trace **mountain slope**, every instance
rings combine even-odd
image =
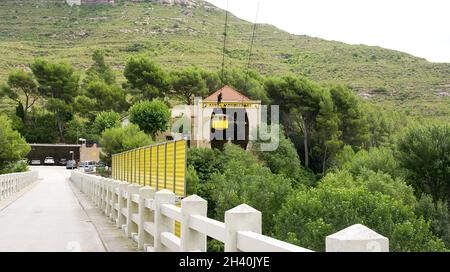
[[[36,57],[67,60],[81,70],[85,70],[90,64],[90,54],[94,49],[102,48],[107,51],[109,61],[120,76],[127,58],[136,54],[147,54],[166,67],[174,68],[194,65],[214,70],[221,66],[224,22],[224,12],[202,1],[196,1],[197,5],[193,7],[172,6],[124,1],[112,6],[106,5],[70,7],[61,0],[5,0],[0,2],[0,74],[0,82],[4,82],[11,68],[27,66]],[[315,80],[324,83],[335,82],[350,85],[364,97],[387,106],[406,110],[413,114],[448,118],[450,114],[450,64],[437,64],[403,53],[386,49],[361,45],[352,45],[305,36],[292,35],[269,25],[263,25],[258,28],[252,67],[267,75],[283,75],[289,73],[302,73]],[[227,53],[227,68],[246,68],[252,25],[231,15]]]

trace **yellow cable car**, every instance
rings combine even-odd
[[[216,130],[224,130],[228,129],[228,119],[227,115],[223,114],[214,114],[212,118],[212,128]]]

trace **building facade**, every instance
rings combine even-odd
[[[175,121],[172,125],[171,134],[174,139],[182,137],[190,139],[190,147],[223,148],[224,144],[230,142],[239,145],[244,148],[247,148],[253,136],[257,134],[257,130],[261,123],[261,101],[252,100],[235,90],[229,86],[225,86],[204,99],[196,99],[193,105],[178,106],[172,109],[172,117]]]

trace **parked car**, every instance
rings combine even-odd
[[[69,160],[68,162],[67,160],[66,169],[73,169],[77,168],[77,164],[75,160]]]
[[[63,158],[62,157],[59,161],[59,165],[67,165],[67,159]]]
[[[41,160],[39,159],[33,159],[30,161],[30,165],[41,165]]]
[[[79,169],[85,172],[94,172],[95,170],[95,162],[91,161],[82,161],[84,162],[80,162],[79,167]]]
[[[46,157],[44,161],[44,165],[55,165],[55,161],[53,157]]]

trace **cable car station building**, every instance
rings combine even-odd
[[[225,144],[229,142],[239,145],[244,148],[248,148],[251,134],[256,132],[261,122],[261,101],[254,101],[235,90],[229,86],[225,86],[204,99],[195,99],[194,105],[181,107],[177,107],[172,110],[172,117],[177,118],[186,118],[190,119],[190,130],[184,130],[184,134],[190,138],[190,147],[218,148],[222,149]]]

